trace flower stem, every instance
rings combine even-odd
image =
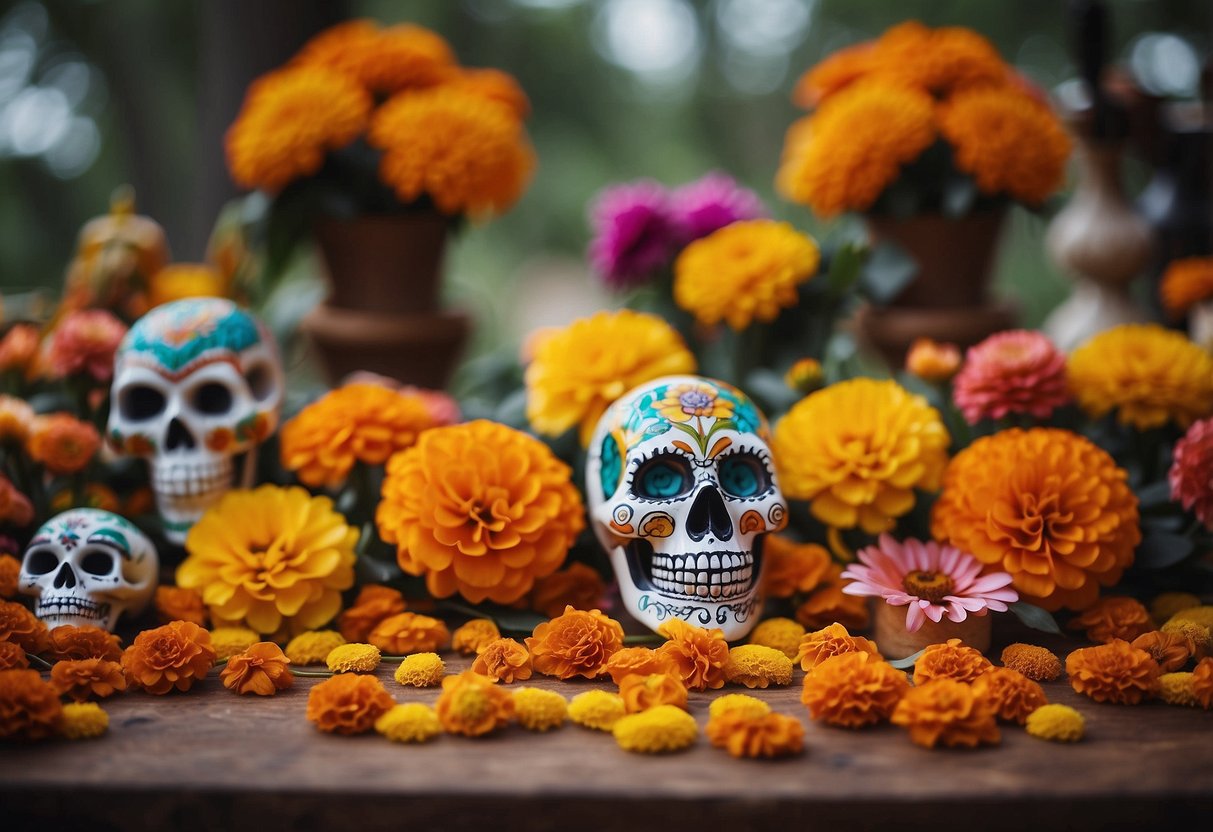
[[[44,669],[48,670],[52,669],[52,664],[38,656],[27,652],[26,654],[27,658],[30,662],[39,666]]]
[[[297,669],[291,669],[291,673],[296,676],[311,678],[331,678],[334,674],[330,671],[312,671]]]

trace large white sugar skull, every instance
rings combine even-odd
[[[654,630],[673,617],[700,626],[719,627],[730,641],[747,635],[761,613],[761,536],[785,526],[787,506],[777,482],[769,445],[766,419],[747,396],[725,383],[696,376],[660,378],[629,391],[608,409],[598,423],[588,451],[587,488],[590,515],[596,536],[609,553],[627,611]]]
[[[121,614],[138,614],[150,601],[157,585],[159,562],[157,553],[150,540],[133,525],[120,516],[99,509],[81,508],[58,514],[38,529],[25,552],[19,575],[19,590],[36,598],[34,614],[51,628],[66,625],[90,625],[112,631]]]
[[[256,318],[226,299],[192,298],[159,306],[134,323],[116,354],[108,434],[111,445],[119,451],[150,460],[152,485],[168,540],[182,544],[191,525],[233,485],[236,456],[247,452],[277,429],[284,387],[282,366],[272,334]]]

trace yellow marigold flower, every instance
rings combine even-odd
[[[749,639],[750,643],[764,646],[779,650],[785,655],[792,659],[796,658],[801,640],[806,632],[805,627],[791,619],[780,617],[765,620],[759,623],[751,633]]]
[[[1162,674],[1159,678],[1159,696],[1166,704],[1190,707],[1199,707],[1200,703],[1195,695],[1192,672],[1171,672]]]
[[[558,569],[585,523],[581,497],[571,481],[571,470],[542,442],[518,430],[484,420],[426,430],[416,445],[390,459],[376,518],[382,539],[396,545],[398,562],[406,573],[425,576],[427,589],[434,597],[445,598],[457,593],[475,604],[486,599],[503,604],[514,603],[531,590],[535,580]]]
[[[426,88],[443,82],[457,73],[456,59],[448,43],[439,35],[420,26],[403,24],[382,29],[374,22],[367,20],[352,20],[330,27],[308,41],[298,53],[294,62],[303,65],[324,67],[348,75],[375,93],[390,93],[405,89]]]
[[[535,166],[535,157],[520,120],[508,106],[473,92],[446,88],[400,93],[381,106],[372,117],[368,141],[383,151],[379,177],[394,190],[401,202],[410,203],[428,195],[438,210],[449,215],[484,216],[506,212],[526,189]]]
[[[906,372],[932,384],[942,384],[952,379],[960,369],[962,361],[960,349],[956,344],[936,342],[928,338],[918,338],[912,344],[906,358]]]
[[[1115,409],[1119,423],[1143,430],[1160,427],[1172,421],[1185,429],[1194,421],[1213,413],[1213,357],[1181,333],[1153,324],[1124,324],[1094,335],[1070,355],[1067,368],[1070,386],[1078,403],[1090,417],[1098,418]]]
[[[402,661],[394,673],[394,680],[403,686],[411,686],[419,688],[437,686],[441,681],[445,672],[445,663],[436,653],[424,652],[406,656]]]
[[[290,640],[284,651],[291,663],[297,665],[313,665],[325,663],[327,656],[333,649],[346,643],[345,639],[337,632],[332,630],[319,630],[301,633]]]
[[[830,555],[822,546],[812,543],[798,543],[782,535],[770,534],[765,537],[763,545],[763,557],[766,563],[763,572],[764,589],[767,595],[777,598],[787,598],[799,592],[806,593],[815,590],[829,575],[831,563]]]
[[[532,687],[523,687],[513,692],[515,716],[519,724],[527,730],[542,732],[559,727],[563,724],[568,714],[568,704],[563,696],[553,691]]]
[[[766,219],[735,222],[691,243],[682,250],[675,263],[673,291],[675,302],[707,327],[724,320],[735,330],[746,329],[755,319],[772,322],[783,309],[798,304],[798,286],[814,275],[821,257],[816,242],[787,223]]]
[[[63,705],[56,723],[56,732],[61,736],[70,740],[86,739],[99,737],[106,732],[109,722],[108,714],[95,702],[74,702]]]
[[[955,163],[959,169],[973,175],[979,190],[986,195],[1006,194],[1031,206],[1041,203],[1062,185],[1071,147],[1069,137],[1055,115],[1043,104],[1011,87],[989,87],[958,92],[941,105],[938,111],[939,130],[952,146]]]
[[[784,376],[784,382],[791,389],[801,394],[806,395],[819,389],[824,385],[824,370],[820,362],[815,359],[807,357],[797,360],[786,372]]]
[[[1026,722],[1027,734],[1041,739],[1058,742],[1075,742],[1081,739],[1084,733],[1085,721],[1081,714],[1071,707],[1060,704],[1047,704],[1038,708],[1029,715]]]
[[[1062,668],[1060,659],[1050,651],[1042,647],[1021,643],[1014,643],[1004,648],[1000,660],[1004,666],[1017,671],[1029,679],[1036,681],[1051,681],[1061,676]]]
[[[1203,605],[1182,610],[1173,615],[1171,620],[1180,621],[1191,621],[1197,623],[1206,628],[1213,629],[1213,605]]]
[[[1168,264],[1160,285],[1160,292],[1163,304],[1171,315],[1177,318],[1183,315],[1192,307],[1213,297],[1213,257],[1192,257],[1175,260]]]
[[[799,642],[795,658],[803,671],[810,672],[828,658],[847,653],[868,653],[878,660],[882,659],[875,642],[861,636],[851,636],[846,627],[836,622],[820,630],[806,633]]]
[[[619,682],[619,693],[623,700],[628,713],[636,713],[660,705],[672,705],[686,709],[688,700],[688,691],[679,679],[663,673],[644,675],[629,675]]]
[[[484,647],[491,642],[501,637],[498,627],[492,619],[482,618],[468,621],[454,631],[451,638],[451,648],[464,655],[475,655]]]
[[[433,708],[421,703],[407,703],[395,705],[375,721],[374,726],[376,732],[393,742],[408,743],[423,743],[440,734],[442,730],[438,717]]]
[[[614,725],[612,732],[619,746],[628,751],[643,753],[663,753],[681,750],[693,745],[698,735],[698,727],[693,717],[682,709],[672,705],[660,705],[642,712],[622,717]]]
[[[950,438],[938,412],[921,397],[911,394],[893,381],[859,378],[832,385],[803,399],[775,426],[774,449],[783,493],[793,499],[811,500],[811,513],[825,524],[838,528],[860,527],[871,535],[890,530],[897,519],[915,506],[914,489],[937,490],[944,470]]]
[[[1166,592],[1155,597],[1150,604],[1150,614],[1155,621],[1166,622],[1178,613],[1201,605],[1199,596],[1186,592]]]
[[[709,717],[713,719],[726,713],[736,711],[748,717],[760,717],[771,713],[771,708],[766,702],[753,696],[745,694],[732,693],[723,695],[713,699],[709,705]]]
[[[155,307],[178,300],[196,297],[228,297],[229,287],[229,279],[209,264],[187,263],[175,263],[167,266],[157,272],[151,279],[149,290],[149,307]]]
[[[212,645],[216,653],[216,659],[222,661],[246,650],[253,645],[261,641],[259,634],[247,628],[241,627],[217,627],[211,631]]]
[[[803,749],[804,728],[800,721],[792,717],[776,713],[753,716],[737,710],[731,710],[708,720],[705,732],[712,745],[726,750],[732,756],[740,758],[773,758],[791,756],[800,753]]]
[[[486,678],[471,671],[465,671],[460,674],[446,677],[442,682],[443,690],[437,701],[436,710],[440,722],[445,731],[472,737],[484,735],[504,726],[514,716],[514,701],[509,693]]]
[[[744,685],[748,688],[767,688],[770,684],[786,685],[791,683],[793,667],[792,660],[779,650],[755,644],[749,644],[731,648],[725,669],[727,681]]]
[[[603,690],[594,689],[574,696],[568,707],[568,716],[575,723],[594,730],[610,731],[618,720],[627,714],[624,701],[620,695]]]
[[[953,459],[945,474],[943,493],[932,508],[932,536],[971,554],[987,565],[1010,573],[1022,599],[1049,609],[1084,609],[1097,601],[1100,585],[1113,586],[1133,560],[1135,548],[1141,539],[1137,498],[1127,484],[1127,475],[1103,449],[1081,436],[1058,428],[1009,429],[977,440]]]
[[[234,181],[242,187],[278,191],[295,179],[316,173],[322,165],[327,152],[348,145],[365,129],[372,104],[371,96],[357,82],[346,76],[320,67],[294,66],[270,72],[250,85],[238,116],[227,132],[225,146],[229,171]]]
[[[676,330],[657,316],[625,309],[614,312],[599,312],[545,336],[535,349],[534,358],[526,370],[527,418],[536,432],[557,437],[577,424],[582,445],[587,445],[600,417],[610,404],[633,387],[663,376],[693,373],[696,369],[696,360]]]
[[[377,668],[381,661],[381,653],[378,647],[368,644],[353,643],[337,646],[326,655],[326,665],[332,671],[338,673],[350,672],[361,673],[371,673]]]
[[[776,182],[777,190],[791,201],[811,207],[818,216],[826,218],[848,211],[864,211],[873,205],[882,192],[900,176],[901,166],[915,159],[935,141],[934,104],[929,94],[895,84],[865,80],[826,100],[815,114],[795,122],[788,130]]]
[[[176,572],[178,586],[199,591],[215,618],[244,624],[259,633],[271,635],[286,625],[299,632],[324,625],[341,610],[341,592],[354,584],[354,548],[359,535],[334,509],[331,499],[311,496],[304,488],[264,485],[254,490],[231,490],[192,527],[184,544],[189,555]]]
[[[282,467],[296,472],[301,481],[314,488],[339,486],[345,482],[354,464],[359,462],[372,466],[381,466],[394,454],[414,445],[422,432],[436,425],[431,410],[421,395],[370,383],[354,383],[335,389],[306,407],[284,424],[280,434]]]

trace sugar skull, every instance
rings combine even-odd
[[[78,508],[55,516],[38,529],[25,552],[18,579],[20,592],[36,597],[34,613],[51,628],[66,625],[90,625],[112,631],[121,614],[139,614],[151,599],[157,585],[159,562],[157,552],[148,538],[132,524],[118,515],[98,509]]]
[[[725,383],[691,375],[661,378],[631,390],[609,407],[598,423],[588,451],[587,490],[592,526],[610,556],[627,610],[654,630],[671,617],[701,626],[720,627],[729,641],[744,637],[755,624],[761,611],[762,536],[785,526],[787,505],[779,488],[769,446],[766,419],[747,396]]]
[[[153,488],[168,540],[182,544],[191,525],[233,485],[238,456],[249,452],[276,429],[284,391],[283,371],[274,339],[262,323],[227,299],[191,298],[159,306],[134,323],[116,354],[107,439],[117,451],[149,459]]]

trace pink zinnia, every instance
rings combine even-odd
[[[845,594],[879,597],[892,606],[907,605],[906,630],[915,633],[927,619],[937,623],[946,615],[951,622],[963,622],[968,615],[983,616],[990,610],[1001,612],[1018,599],[1018,593],[1011,588],[1012,576],[1004,572],[982,573],[983,565],[972,556],[952,546],[912,539],[899,543],[887,534],[881,534],[877,545],[860,550],[857,554],[860,564],[850,564],[840,576],[853,581],[841,589]]]
[[[714,171],[675,190],[671,197],[672,213],[684,243],[704,237],[719,229],[738,221],[768,217],[769,213],[760,198],[752,191],[741,186],[726,174]]]
[[[116,317],[106,310],[84,310],[69,313],[52,333],[47,356],[47,362],[52,374],[57,377],[87,374],[98,382],[107,382],[112,378],[114,355],[128,328]]]
[[[650,180],[639,181],[608,187],[599,194],[592,206],[590,219],[594,236],[590,244],[589,256],[593,267],[607,285],[615,289],[624,289],[645,283],[659,270],[668,265],[678,240],[678,230],[671,211],[669,195],[663,185]]]
[[[1039,419],[1048,419],[1055,409],[1067,403],[1070,399],[1067,387],[1065,357],[1042,333],[1024,330],[1014,330],[994,334],[968,350],[963,367],[953,382],[953,399],[971,425],[985,418],[999,419],[1011,414],[1026,414]]]
[[[1180,502],[1184,509],[1192,512],[1208,529],[1213,530],[1213,417],[1192,424],[1184,436],[1175,445],[1172,465],[1169,471],[1169,477],[1172,499]]]

